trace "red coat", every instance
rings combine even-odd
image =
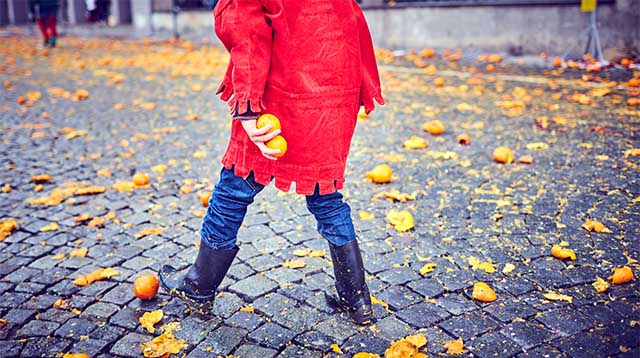
[[[239,120],[233,122],[230,142],[222,160],[224,166],[229,169],[235,165],[235,174],[245,178],[253,171],[256,181],[265,185],[274,177],[277,189],[288,191],[293,181],[298,194],[312,195],[317,182],[322,195],[342,189],[346,162],[359,108],[362,103],[368,113],[374,109],[374,98],[380,105],[384,103],[370,34],[362,11],[354,0],[221,0],[214,10],[216,33],[230,54],[230,61],[225,77],[218,90],[223,100],[229,103],[232,114],[241,114],[249,110],[276,115],[281,120],[282,136],[288,141],[288,149],[285,155],[275,161],[264,158],[255,144],[250,141]]]

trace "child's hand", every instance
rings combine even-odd
[[[278,160],[274,155],[279,154],[281,150],[277,149],[271,149],[266,146],[266,142],[267,142],[281,133],[281,129],[277,129],[271,132],[270,133],[271,125],[267,125],[259,129],[257,128],[256,124],[257,120],[241,120],[242,125],[247,134],[252,142],[256,144],[262,153],[264,157],[273,160]]]

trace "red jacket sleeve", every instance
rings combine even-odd
[[[374,99],[381,105],[385,104],[381,92],[381,87],[374,49],[370,33],[363,13],[358,4],[354,0],[354,5],[358,22],[359,38],[362,66],[362,81],[360,95],[360,100],[364,107],[366,113],[370,113],[375,108]]]
[[[262,98],[270,66],[273,31],[267,20],[265,10],[260,0],[222,0],[214,10],[215,32],[230,54],[230,60],[225,77],[217,92],[221,94],[221,99],[228,101],[232,114],[242,114],[248,111],[259,112],[263,110]]]

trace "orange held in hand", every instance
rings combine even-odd
[[[262,114],[258,119],[255,126],[259,129],[264,127],[268,125],[271,125],[270,133],[278,129],[281,129],[281,125],[279,119],[275,115],[271,114]],[[283,156],[287,150],[287,142],[283,136],[279,135],[266,142],[266,146],[271,149],[277,149],[281,152],[273,156],[280,158]]]
[[[271,149],[279,149],[280,153],[273,155],[276,157],[281,157],[286,153],[287,149],[287,141],[280,135],[278,135],[266,143],[266,146]]]
[[[134,295],[139,298],[145,300],[151,299],[155,297],[157,293],[159,286],[159,282],[155,275],[150,274],[146,274],[138,277],[135,279],[133,287]]]
[[[278,129],[281,129],[281,125],[279,120],[275,115],[271,114],[262,114],[258,119],[256,123],[256,127],[259,129],[266,126],[267,125],[271,125],[271,130],[268,132],[271,132]]]

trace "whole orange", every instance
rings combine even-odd
[[[438,135],[444,133],[445,129],[444,125],[441,121],[437,120],[433,120],[423,124],[422,129],[427,132],[428,132],[433,135]]]
[[[257,128],[261,128],[267,125],[271,125],[271,128],[269,132],[282,128],[279,120],[275,115],[271,114],[262,114],[258,119],[256,123]]]
[[[514,154],[509,148],[505,147],[498,147],[494,150],[493,154],[493,158],[496,162],[503,163],[512,163],[514,158]]]
[[[287,141],[282,136],[278,135],[270,140],[266,143],[266,146],[271,149],[279,149],[280,153],[273,155],[276,157],[281,157],[286,153],[287,149]]]
[[[149,274],[148,274],[137,277],[135,280],[133,286],[134,295],[141,299],[146,300],[154,298],[157,293],[159,286],[159,281],[155,275]]]
[[[150,183],[150,178],[148,174],[144,173],[136,173],[133,177],[133,183],[137,186],[142,186],[146,185]]]

